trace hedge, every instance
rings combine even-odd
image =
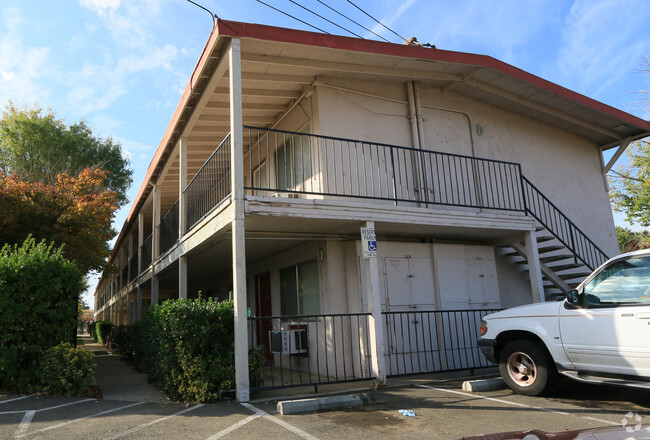
[[[168,300],[160,305],[153,305],[146,310],[142,321],[129,326],[115,327],[111,337],[111,345],[117,352],[126,356],[132,356],[142,369],[150,381],[156,383],[171,399],[188,402],[213,402],[219,399],[219,390],[231,390],[235,388],[234,343],[234,314],[232,301],[219,302],[211,298],[205,299],[200,298],[192,300]],[[249,355],[249,370],[252,380],[256,380],[260,374],[264,359],[261,351],[257,350]]]
[[[39,379],[44,352],[62,342],[70,342],[75,334],[77,324],[78,298],[84,287],[83,277],[75,265],[62,257],[62,248],[54,249],[53,244],[39,243],[29,236],[22,245],[4,245],[0,251],[0,387],[21,392],[36,392],[42,386]]]
[[[92,383],[95,367],[94,355],[91,353],[82,349],[74,348],[70,343],[62,343],[46,351],[41,362],[41,391],[50,394],[60,394],[82,396]]]

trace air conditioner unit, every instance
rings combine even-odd
[[[269,332],[270,348],[271,353],[292,354],[299,354],[307,352],[307,337],[305,329],[291,329],[293,330],[271,331]]]

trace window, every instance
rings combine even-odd
[[[280,270],[281,296],[281,315],[313,315],[320,314],[319,272],[318,269],[318,264],[316,260],[306,262],[288,267]]]
[[[297,133],[284,135],[283,142],[276,151],[276,172],[278,189],[291,189],[312,176],[312,161],[310,137],[300,134],[309,132],[309,122],[299,129]]]
[[[585,302],[589,305],[613,305],[643,303],[650,303],[650,257],[632,257],[622,261],[615,262],[598,273],[584,288]]]

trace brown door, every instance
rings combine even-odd
[[[271,289],[269,272],[256,276],[256,309],[258,317],[268,317],[272,316]],[[264,347],[264,355],[266,360],[272,360],[272,357],[269,346],[269,333],[272,327],[271,319],[262,319],[257,322],[257,342]]]

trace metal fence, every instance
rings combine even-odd
[[[159,256],[161,255],[171,248],[177,241],[179,237],[179,202],[177,200],[163,217],[158,227],[159,239]]]
[[[230,163],[230,135],[228,135],[215,150],[199,170],[191,181],[184,190],[186,217],[186,231],[188,231],[210,211],[217,206],[229,196],[231,192]]]
[[[472,369],[492,366],[481,353],[478,344],[480,332],[480,322],[485,315],[498,311],[498,309],[487,309],[483,310],[443,310],[429,311],[383,312],[385,320],[387,363],[387,374],[391,376],[421,373]]]
[[[270,389],[310,385],[315,387],[319,385],[373,379],[369,354],[369,314],[363,313],[355,314],[334,314],[290,316],[256,317],[249,318],[249,346],[252,348],[261,346],[266,360],[260,381],[251,388]]]
[[[142,257],[142,266],[141,270],[144,271],[151,265],[152,261],[152,252],[153,238],[153,234],[150,234],[143,242],[142,246],[141,246],[140,250]]]
[[[383,200],[396,204],[400,203],[453,206],[515,211],[525,211],[522,189],[520,164],[514,163],[348,139],[245,126],[245,143],[249,148],[245,159],[246,175],[245,187],[252,194],[272,195],[278,193],[297,193]]]

